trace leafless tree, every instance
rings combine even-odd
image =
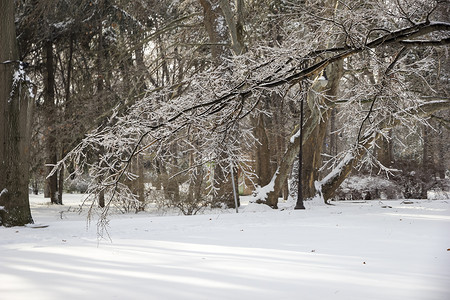
[[[262,114],[271,115],[270,111],[263,110],[260,104],[268,94],[274,93],[293,100],[305,97],[309,111],[304,125],[304,147],[311,147],[308,158],[313,161],[310,182],[327,200],[332,196],[336,188],[355,166],[361,163],[378,164],[370,150],[381,137],[388,137],[387,131],[395,126],[409,124],[413,120],[424,120],[435,112],[448,108],[448,100],[429,101],[423,98],[422,91],[412,89],[411,76],[424,79],[423,75],[435,62],[433,48],[448,47],[450,24],[435,18],[435,13],[444,3],[437,1],[412,1],[408,7],[402,2],[368,1],[344,2],[305,1],[306,6],[286,1],[280,14],[291,19],[284,29],[283,43],[255,43],[247,46],[245,52],[235,52],[218,64],[214,58],[200,68],[193,67],[178,80],[147,90],[143,97],[137,98],[125,113],[119,109],[115,110],[107,123],[88,134],[58,165],[62,166],[70,161],[78,168],[74,172],[81,172],[88,168],[94,181],[93,191],[105,190],[108,200],[104,211],[105,215],[116,198],[136,200],[125,181],[138,178],[130,167],[135,156],[142,155],[153,158],[166,166],[176,166],[172,179],[182,173],[189,175],[193,182],[201,169],[210,186],[210,193],[215,190],[214,174],[219,169],[226,175],[231,164],[247,171],[250,164],[247,149],[257,142],[249,117],[257,118]],[[288,178],[300,144],[297,133],[287,141],[286,149],[269,184],[258,192],[257,199],[276,208],[279,195]],[[351,144],[325,164],[313,156],[321,156],[321,148],[332,109],[337,107],[344,127],[335,129],[352,140]],[[423,59],[416,58],[413,51],[418,48],[431,49]],[[102,154],[97,161],[91,159],[87,154],[101,148]],[[319,86],[318,81],[325,71],[329,79],[326,86]],[[224,43],[210,40],[209,47],[224,48]],[[223,2],[209,9],[225,9]],[[205,1],[202,8],[207,10],[211,2]],[[182,163],[186,157],[194,158],[187,164]],[[235,42],[232,33],[229,41]]]

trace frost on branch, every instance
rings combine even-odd
[[[324,103],[314,102],[310,107],[321,112],[317,119],[308,123],[307,133],[324,123],[321,115],[333,108],[338,108],[338,117],[345,125],[335,131],[348,138],[347,145],[363,144],[373,136],[386,135],[385,128],[391,128],[399,120],[405,124],[412,122],[423,101],[416,93],[414,87],[418,84],[426,85],[426,80],[421,80],[423,74],[433,61],[408,49],[400,50],[401,41],[425,35],[435,29],[446,25],[422,21],[413,9],[408,17],[416,19],[415,23],[402,18],[392,20],[391,12],[363,5],[356,8],[345,7],[330,11],[322,7],[299,7],[294,3],[286,2],[286,8],[300,19],[286,26],[282,45],[264,41],[252,47],[245,54],[225,59],[221,66],[205,66],[200,69],[188,70],[179,81],[163,85],[150,90],[123,114],[119,113],[110,118],[109,122],[89,133],[85,138],[60,164],[72,161],[75,166],[75,173],[88,169],[93,180],[91,191],[95,194],[105,193],[110,202],[126,199],[136,202],[136,197],[126,183],[137,180],[138,174],[131,167],[135,158],[141,155],[163,174],[166,181],[174,181],[177,188],[203,181],[199,184],[208,185],[208,196],[214,197],[219,183],[213,176],[220,169],[228,175],[230,163],[250,175],[248,151],[255,143],[250,123],[247,117],[257,113],[270,114],[262,109],[263,95],[273,93],[291,100],[301,93],[306,94],[297,83],[313,80],[333,63],[345,61],[347,73],[339,83],[340,89],[339,97],[327,97],[326,92],[316,94],[317,98],[325,98]],[[343,166],[337,162],[350,162],[353,157],[344,155],[330,160],[329,166],[336,167],[329,176],[342,174]],[[259,190],[261,200],[274,189],[279,176],[273,176],[273,184]],[[289,147],[293,147],[298,135],[293,135]],[[327,19],[322,16],[331,13],[333,19]],[[376,141],[372,141],[367,147],[376,147]],[[292,161],[285,168],[291,168]],[[393,13],[404,14],[399,11]]]

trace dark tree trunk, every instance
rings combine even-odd
[[[441,133],[438,138],[438,146],[437,144],[438,150],[438,172],[439,178],[444,179],[445,179],[445,172],[447,168],[446,163],[445,156],[447,152],[448,155],[449,149],[449,145],[448,141],[443,133],[444,129],[442,125],[443,124],[439,124],[439,132]],[[448,135],[447,133],[447,137],[448,139]]]
[[[98,22],[98,34],[97,57],[96,65],[97,71],[97,79],[96,86],[97,84],[96,98],[96,102],[93,107],[99,116],[102,112],[104,107],[104,97],[105,99],[104,90],[104,79],[105,75],[104,68],[104,64],[105,50],[103,42],[103,31],[102,20],[104,4],[104,1],[99,1],[99,6],[100,16]],[[105,192],[103,188],[98,194],[98,204],[100,208],[104,208],[106,206],[105,201]],[[98,156],[101,156],[103,152],[103,149],[98,149]]]
[[[51,41],[46,41],[44,48],[45,68],[44,77],[44,103],[43,107],[44,113],[45,131],[44,131],[46,150],[46,157],[45,164],[54,165],[57,163],[57,141],[55,125],[56,118],[55,95],[54,61],[53,58],[53,45]],[[59,204],[58,195],[58,172],[54,172],[50,177],[46,178],[46,184],[48,188],[48,195],[50,198],[52,204]],[[53,167],[50,166],[46,168],[49,174],[52,171]]]
[[[277,208],[278,198],[291,171],[293,163],[298,157],[300,146],[300,139],[297,135],[288,145],[287,149],[283,156],[275,174],[273,175],[272,180],[274,183],[273,191],[269,192],[265,199],[265,203],[273,208]],[[311,156],[312,151],[305,152],[305,148],[307,149],[310,147],[309,143],[314,140],[316,129],[321,126],[316,120],[322,117],[317,117],[315,118],[309,118],[304,125],[303,130],[303,146],[307,145],[303,150],[303,161],[312,159]],[[323,118],[327,111],[321,113]],[[303,197],[306,198],[305,192],[303,192]],[[303,180],[303,184],[306,185],[305,180]],[[304,170],[302,174],[306,174]]]
[[[32,103],[26,94],[27,88],[23,82],[15,82],[13,87],[13,76],[15,72],[19,71],[18,52],[14,20],[14,1],[6,0],[0,0],[0,107],[0,225],[7,226],[21,226],[33,222],[29,205],[28,187],[29,181],[30,124],[32,117]]]
[[[57,201],[58,199],[58,204],[62,205],[63,204],[62,201],[63,190],[64,182],[64,166],[62,166],[58,172],[58,194]]]
[[[304,114],[304,99],[301,99],[300,108],[300,118],[299,127],[300,133],[299,138],[300,142],[298,158],[298,173],[297,194],[297,199],[295,209],[305,209],[303,197],[303,184],[302,180],[303,168],[303,126],[304,120],[303,122]]]
[[[430,173],[431,161],[432,161],[431,156],[431,152],[430,150],[431,146],[429,142],[429,129],[426,125],[422,125],[423,127],[423,131],[422,135],[423,139],[423,143],[422,162],[422,166],[423,172],[424,174],[428,174]]]
[[[138,181],[138,185],[137,192],[140,204],[139,210],[144,210],[145,206],[145,183],[144,170],[144,166],[143,155],[138,155],[137,160],[137,174],[139,177],[137,181]]]
[[[69,49],[67,67],[67,75],[65,83],[65,109],[62,118],[61,123],[71,119],[71,114],[74,113],[74,109],[73,104],[71,100],[71,85],[72,71],[73,50],[74,36],[70,34],[69,41]],[[63,165],[57,173],[58,179],[58,204],[63,204],[63,198],[64,177],[65,169]],[[67,138],[61,140],[62,145],[61,148],[61,159],[66,155],[65,149],[67,149],[68,145],[71,141],[70,136],[68,140]],[[65,132],[66,137],[72,134],[69,132]]]
[[[104,208],[105,206],[105,195],[104,190],[101,190],[98,195],[98,204],[100,208]]]

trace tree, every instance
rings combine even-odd
[[[317,180],[325,197],[330,197],[341,180],[348,175],[347,170],[361,163],[374,163],[371,156],[374,143],[395,125],[406,124],[412,119],[427,118],[429,112],[448,108],[448,101],[426,102],[420,96],[420,91],[412,90],[411,76],[420,77],[435,59],[431,54],[424,60],[414,59],[411,49],[418,47],[434,47],[448,44],[449,23],[430,20],[439,2],[425,1],[426,6],[418,12],[416,8],[423,1],[416,1],[408,11],[389,2],[371,1],[357,1],[355,6],[345,5],[339,10],[322,14],[322,1],[306,1],[308,5],[297,6],[283,1],[285,16],[292,16],[292,22],[286,22],[283,43],[252,43],[244,53],[227,57],[217,64],[217,58],[207,54],[184,69],[183,76],[178,79],[175,60],[164,64],[157,55],[155,70],[164,75],[164,84],[149,83],[147,93],[136,100],[123,115],[116,109],[105,125],[91,132],[58,165],[63,165],[73,159],[80,170],[88,166],[95,180],[100,179],[96,189],[105,188],[109,200],[130,198],[129,188],[124,182],[124,178],[135,179],[131,168],[134,157],[141,155],[150,157],[159,164],[161,173],[170,168],[169,178],[178,180],[180,174],[188,174],[194,179],[200,166],[211,184],[216,169],[229,173],[230,161],[235,162],[244,171],[249,165],[247,149],[255,144],[254,129],[251,125],[261,114],[272,115],[261,103],[274,93],[284,100],[288,99],[297,105],[301,96],[308,96],[308,113],[305,121],[303,146],[311,148],[312,155],[319,156],[327,128],[326,123],[333,108],[339,107],[338,114],[343,126],[337,130],[353,142],[325,164],[319,158],[312,160],[315,169],[309,181],[311,186]],[[286,143],[286,150],[270,182],[260,190],[257,199],[276,208],[279,195],[289,176],[300,145],[298,136],[294,134]],[[226,41],[209,39],[198,48],[215,47],[219,53]],[[328,87],[320,88],[315,84],[325,70],[330,79]],[[96,160],[87,160],[88,154],[102,146],[104,154]],[[220,15],[225,16],[226,4],[211,6],[206,0],[204,9],[222,9]],[[157,44],[153,50],[167,55],[167,48],[177,53],[174,46],[161,48],[162,44]],[[373,83],[365,73],[374,68],[380,69]],[[324,44],[322,39],[329,37],[334,43]],[[211,17],[212,30],[218,29]],[[182,180],[175,184],[180,189]]]
[[[28,91],[29,84],[26,73],[26,64],[19,61],[19,57],[14,20],[14,1],[0,0],[0,7],[0,133],[0,225],[7,226],[21,226],[33,222],[30,210],[28,193],[29,175],[30,131],[33,103]]]

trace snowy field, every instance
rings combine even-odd
[[[87,229],[85,212],[80,215],[74,212],[82,197],[78,195],[65,195],[65,206],[49,206],[43,198],[36,196],[31,197],[34,222],[48,224],[49,228],[0,228],[0,298],[9,300],[24,299],[43,300],[60,299],[67,300],[84,299],[174,299],[219,300],[310,299],[443,300],[450,299],[450,200],[414,200],[409,205],[398,201],[338,202],[333,206],[316,205],[307,202],[305,211],[282,210],[272,211],[256,204],[244,205],[237,215],[233,210],[217,211],[195,216],[178,216],[143,213],[112,216],[109,226],[110,240],[98,240],[95,222]]]

